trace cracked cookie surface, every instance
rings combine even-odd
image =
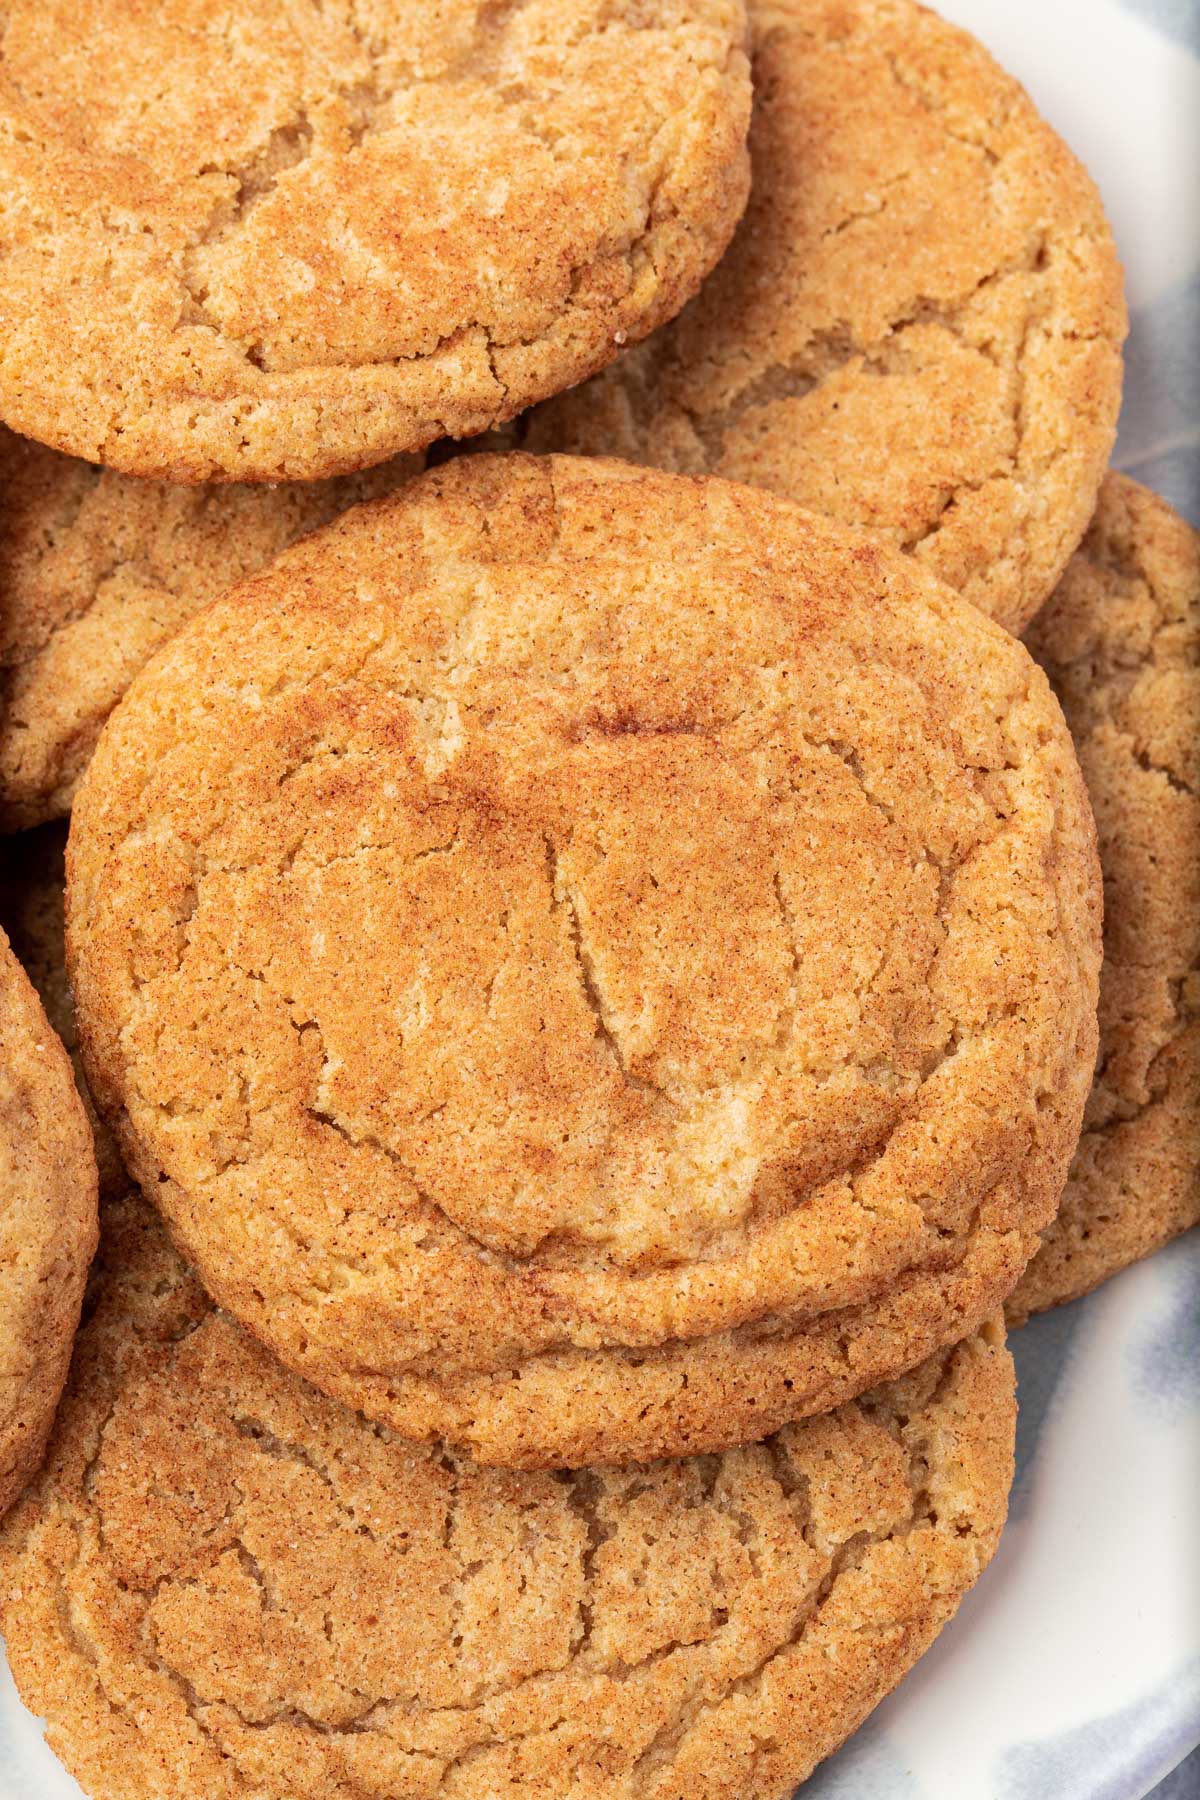
[[[0,930],[0,1513],[4,1512],[38,1466],[66,1375],[89,1262],[96,1246],[97,1178],[91,1136],[67,1055],[48,1024],[35,991]]]
[[[1057,1215],[1009,1304],[1011,1322],[1081,1295],[1200,1221],[1200,536],[1160,498],[1126,477],[1112,473],[1105,481],[1095,518],[1062,583],[1029,634],[1028,643],[1062,698],[1097,821],[1105,897],[1099,1060],[1081,1140]]]
[[[16,831],[65,814],[105,719],[139,668],[205,603],[263,566],[285,547],[355,503],[384,494],[423,467],[422,457],[398,457],[359,474],[325,482],[188,486],[135,479],[59,453],[0,428],[0,725],[0,830]]]
[[[745,203],[750,92],[742,0],[304,0],[281,10],[276,0],[170,0],[151,8],[110,0],[8,0],[0,15],[0,413],[13,428],[75,454],[138,474],[182,480],[308,478],[353,470],[444,437],[476,433],[603,367],[623,340],[635,340],[676,313],[723,251]]]
[[[1049,594],[1089,520],[1116,430],[1125,319],[1120,270],[1098,197],[1089,178],[1017,86],[970,37],[909,0],[751,0],[756,105],[751,131],[754,184],[746,217],[726,257],[678,321],[587,386],[546,406],[517,428],[527,448],[604,454],[757,484],[895,543],[1009,629],[1019,631]]]
[[[563,1475],[481,1469],[450,1450],[407,1444],[309,1389],[210,1302],[170,1250],[150,1210],[133,1198],[108,1211],[101,1268],[45,1471],[0,1532],[0,1613],[13,1672],[25,1703],[48,1720],[47,1740],[90,1794],[145,1800],[202,1795],[208,1800],[613,1800],[780,1800],[859,1723],[927,1647],[991,1557],[1004,1519],[1013,1461],[1014,1375],[997,1322],[893,1384],[757,1445],[720,1455]]]
[[[329,526],[195,619],[137,680],[109,723],[78,795],[68,855],[68,947],[89,1084],[124,1156],[219,1300],[317,1384],[412,1435],[464,1442],[484,1461],[605,1462],[738,1442],[848,1397],[965,1334],[1003,1301],[1058,1201],[1094,1060],[1100,888],[1087,800],[1057,703],[1025,649],[907,560],[758,491],[617,464],[520,456],[461,458]]]
[[[0,863],[0,927],[39,997],[49,1024],[71,1059],[94,1144],[101,1202],[121,1196],[129,1187],[129,1179],[112,1136],[95,1111],[80,1060],[73,1002],[65,964],[64,924],[66,824],[57,823],[6,838]]]

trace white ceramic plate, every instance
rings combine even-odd
[[[1200,1740],[1200,1233],[1194,1233],[1084,1302],[1033,1322],[1014,1338],[1022,1401],[1017,1478],[1009,1527],[994,1565],[930,1654],[857,1736],[804,1787],[804,1800],[1142,1800]],[[941,10],[976,33],[1027,86],[1044,112],[1088,162],[1103,189],[1126,267],[1132,322],[1118,461],[1200,524],[1200,0],[945,0]],[[80,1791],[48,1751],[0,1662],[0,1800],[80,1800]]]

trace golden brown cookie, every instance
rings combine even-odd
[[[66,1375],[89,1263],[97,1242],[97,1178],[91,1136],[67,1055],[50,1028],[34,990],[0,930],[0,1514],[7,1509],[40,1462]]]
[[[0,824],[0,830],[20,829],[66,813],[104,720],[139,667],[205,602],[262,567],[283,548],[354,503],[385,493],[424,466],[420,457],[399,458],[359,475],[321,483],[187,487],[137,480],[52,451],[0,427]]]
[[[1122,475],[1109,474],[1089,533],[1027,640],[1059,693],[1073,735],[1097,820],[1105,898],[1099,1061],[1081,1140],[1058,1213],[1008,1306],[1012,1322],[1078,1296],[1200,1221],[1200,536],[1159,497]]]
[[[1088,522],[1116,429],[1125,320],[1120,270],[1099,199],[1085,171],[1038,115],[1023,91],[970,37],[910,0],[750,0],[757,100],[751,134],[754,180],[750,208],[728,255],[677,323],[587,387],[547,407],[527,425],[527,448],[595,452],[758,484],[895,543],[1009,629],[1019,631],[1049,594]]]
[[[93,1138],[101,1201],[122,1195],[129,1187],[129,1178],[111,1134],[96,1114],[80,1061],[73,1003],[65,965],[64,924],[66,825],[56,823],[8,838],[0,849],[0,927],[38,994],[50,1025],[69,1054]]]
[[[134,1200],[106,1216],[106,1260],[44,1473],[0,1532],[0,1611],[14,1678],[56,1752],[96,1800],[397,1800],[780,1800],[855,1727],[927,1647],[992,1556],[1004,1517],[1013,1459],[1014,1378],[998,1322],[860,1401],[720,1456],[564,1475],[479,1469],[454,1452],[408,1444],[309,1389],[211,1304],[170,1251],[150,1210]]]
[[[747,198],[750,94],[743,0],[295,0],[160,0],[153,7],[120,0],[8,0],[0,49],[0,416],[21,433],[128,472],[185,481],[313,478],[361,468],[443,437],[476,433],[602,368],[619,349],[675,315],[726,247]]]
[[[1059,707],[1025,649],[906,559],[757,491],[597,461],[463,457],[315,535],[193,621],[137,680],[111,719],[79,793],[68,854],[68,948],[89,1082],[128,1163],[216,1297],[317,1385],[416,1438],[448,1437],[494,1462],[571,1464],[722,1447],[839,1403],[972,1330],[1009,1292],[1059,1199],[1094,1062],[1100,892],[1091,815]]]

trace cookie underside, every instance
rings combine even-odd
[[[0,930],[0,1513],[4,1512],[38,1466],[66,1375],[89,1262],[96,1245],[96,1168],[88,1126],[66,1054],[49,1027],[36,995]]]

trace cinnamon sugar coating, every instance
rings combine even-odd
[[[970,36],[911,0],[751,0],[756,99],[751,135],[754,180],[749,208],[729,253],[678,321],[588,385],[551,403],[518,428],[527,448],[618,455],[667,469],[719,475],[762,486],[897,545],[1009,629],[1018,632],[1048,596],[1089,520],[1116,432],[1126,322],[1120,268],[1099,198],[1085,170],[1037,113],[1026,94]]]
[[[1116,473],[1107,476],[1095,518],[1060,586],[1029,634],[1029,646],[1052,679],[1072,730],[1097,820],[1105,892],[1104,961],[1101,978],[1099,1060],[1079,1146],[1058,1212],[1007,1308],[1012,1322],[1082,1294],[1200,1221],[1200,535],[1151,491]]]
[[[782,1800],[909,1669],[993,1555],[1013,1468],[1014,1374],[998,1323],[860,1401],[725,1455],[563,1475],[481,1469],[454,1452],[404,1443],[309,1389],[211,1304],[172,1254],[150,1211],[135,1200],[108,1212],[104,1262],[45,1471],[0,1533],[0,1615],[19,1692],[47,1722],[48,1741],[90,1794],[138,1800],[566,1800]]]
[[[1093,829],[1071,743],[1045,679],[1019,644],[910,563],[757,491],[610,464],[517,457],[460,459],[313,536],[194,620],[137,680],[109,723],[76,801],[68,863],[68,945],[89,1084],[126,1160],[218,1300],[316,1384],[417,1438],[443,1437],[501,1463],[585,1463],[725,1446],[834,1405],[972,1330],[1011,1289],[1059,1199],[1095,1057],[1099,892]]]
[[[479,432],[602,368],[619,349],[677,313],[723,251],[746,202],[750,97],[743,0],[296,0],[165,0],[131,7],[126,0],[8,0],[0,40],[0,418],[25,435],[130,473],[182,481],[308,479],[355,470],[442,438]]]

